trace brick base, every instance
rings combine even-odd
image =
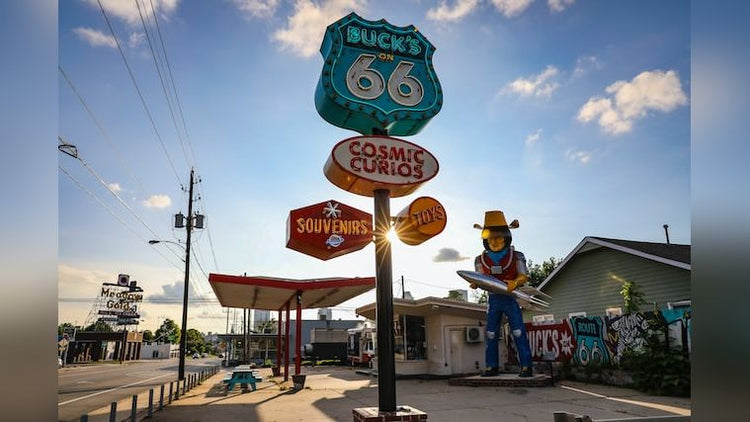
[[[409,406],[398,406],[398,410],[390,412],[381,412],[378,407],[357,408],[353,409],[353,422],[387,422],[408,421],[412,422],[425,421],[427,420],[427,414],[419,410]]]

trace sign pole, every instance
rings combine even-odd
[[[390,191],[385,189],[376,189],[374,193],[376,280],[376,305],[378,376],[379,411],[396,411],[396,394],[393,322],[392,262],[391,257],[391,246],[387,236],[390,226]]]

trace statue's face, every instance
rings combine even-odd
[[[505,240],[504,236],[500,233],[495,233],[491,232],[487,240],[489,248],[493,252],[498,252],[505,248]]]

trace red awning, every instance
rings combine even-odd
[[[370,290],[375,287],[375,277],[335,278],[306,279],[300,280],[258,276],[239,276],[210,273],[209,281],[221,305],[227,307],[272,310],[281,310],[289,301],[291,309],[296,309],[296,301],[295,296],[298,292],[302,292],[302,309],[310,308],[333,307]]]

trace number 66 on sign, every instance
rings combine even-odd
[[[315,103],[318,113],[331,124],[363,134],[388,134],[394,136],[407,136],[416,134],[438,113],[442,105],[442,91],[432,64],[432,58],[435,48],[414,26],[396,27],[382,19],[376,22],[364,20],[354,12],[328,26],[320,49],[324,59],[324,65],[315,93]]]

